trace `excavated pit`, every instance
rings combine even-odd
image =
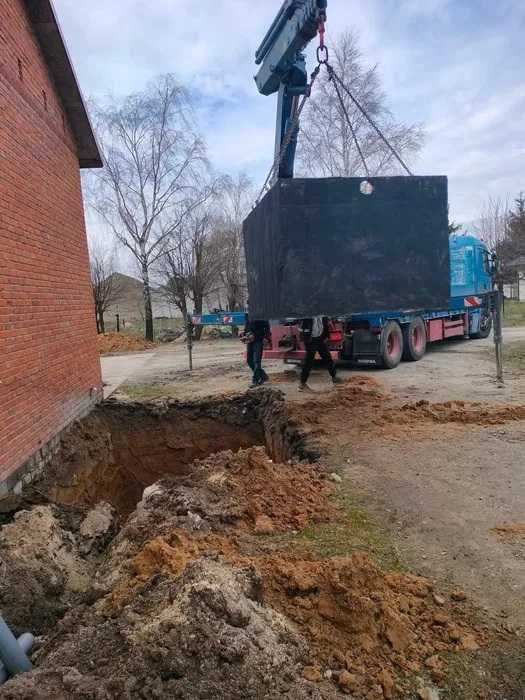
[[[167,401],[160,404],[138,404],[109,401],[103,404],[87,418],[75,424],[63,437],[59,452],[38,487],[54,503],[79,506],[92,506],[102,501],[110,503],[122,517],[128,516],[135,508],[146,487],[167,476],[188,476],[194,461],[225,450],[235,451],[254,446],[264,446],[272,459],[282,462],[294,457],[311,460],[317,457],[315,449],[307,445],[303,433],[287,414],[282,395],[274,391],[260,390],[249,394],[192,402]]]
[[[35,669],[0,688],[0,697],[9,700],[32,698],[66,700],[89,697],[226,698],[242,700],[246,697],[333,700],[351,696],[361,700],[391,700],[405,674],[428,670],[441,679],[447,653],[476,649],[488,640],[485,632],[472,626],[460,602],[440,600],[430,581],[405,573],[381,571],[365,553],[325,558],[287,544],[286,535],[312,526],[336,524],[341,515],[334,481],[316,460],[320,454],[299,423],[294,422],[280,392],[262,389],[244,394],[205,401],[138,404],[108,401],[64,434],[56,458],[0,530],[0,610],[17,635],[30,629],[41,638],[32,658]]]

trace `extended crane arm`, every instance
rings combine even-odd
[[[277,158],[281,151],[285,136],[293,120],[299,96],[308,94],[308,77],[303,50],[316,35],[326,19],[327,0],[285,0],[279,12],[256,53],[256,62],[260,68],[255,80],[259,90],[264,96],[279,92],[275,150]],[[294,134],[279,167],[278,176],[285,178],[293,177],[295,156],[298,134]]]

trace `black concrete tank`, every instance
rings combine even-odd
[[[447,309],[450,295],[450,273],[448,235],[448,194],[446,177],[379,177],[364,181],[360,178],[296,179],[279,181],[244,221],[244,232],[250,312],[252,318],[271,319],[297,318],[323,314],[334,317],[357,312],[431,310]],[[362,193],[374,188],[371,194]]]

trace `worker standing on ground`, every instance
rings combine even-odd
[[[336,375],[336,368],[327,345],[327,340],[329,336],[329,321],[327,317],[318,316],[311,318],[303,319],[300,324],[301,336],[306,348],[306,356],[303,367],[300,380],[299,391],[312,391],[307,383],[317,352],[326,366],[334,384],[339,381]]]
[[[262,367],[262,362],[264,346],[265,341],[271,343],[271,333],[269,321],[257,320],[250,320],[248,317],[244,331],[240,339],[247,344],[247,363],[252,371],[253,375],[252,383],[250,388],[254,388],[263,384],[270,379]]]

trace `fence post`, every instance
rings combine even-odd
[[[186,320],[187,347],[188,351],[189,370],[193,372],[193,355],[192,351],[193,347],[193,342],[192,338],[193,334],[193,326],[192,319],[189,313]]]
[[[501,281],[498,281],[497,290],[495,293],[495,301],[493,313],[494,321],[494,339],[496,359],[496,365],[497,373],[496,377],[498,384],[503,385],[503,338],[502,327],[503,305],[503,286]]]

